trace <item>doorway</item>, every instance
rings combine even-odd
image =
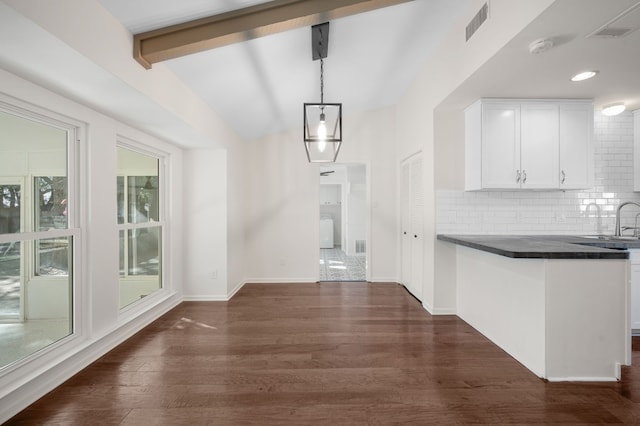
[[[320,269],[319,281],[366,281],[367,271],[367,226],[368,222],[367,205],[367,179],[366,166],[362,164],[332,164],[332,166],[320,166],[319,211],[320,248],[319,265]]]

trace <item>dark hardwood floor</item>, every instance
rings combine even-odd
[[[640,368],[625,368],[621,383],[547,383],[538,378],[456,316],[431,316],[398,284],[324,283],[320,284],[248,284],[229,302],[185,302],[10,420],[10,425],[27,424],[221,425],[316,424],[579,424],[596,423],[640,424]],[[635,363],[640,363],[640,352],[634,352]]]

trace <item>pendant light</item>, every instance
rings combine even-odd
[[[304,103],[304,113],[303,117],[304,131],[304,140],[307,157],[309,162],[335,162],[339,151],[342,139],[342,103],[324,103],[324,60],[327,56],[328,50],[329,22],[312,26],[312,54],[313,60],[320,60],[320,103]]]

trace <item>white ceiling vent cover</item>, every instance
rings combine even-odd
[[[621,38],[640,28],[640,1],[618,15],[608,22],[587,36],[587,38]]]
[[[466,27],[466,41],[468,41],[471,37],[483,23],[487,20],[489,11],[488,3],[484,3],[478,12],[472,19]]]

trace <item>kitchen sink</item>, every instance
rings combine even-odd
[[[635,236],[623,236],[603,235],[586,235],[580,237],[590,239],[606,241],[640,241],[640,238]]]
[[[640,248],[640,238],[635,236],[623,236],[605,235],[601,234],[599,235],[589,235],[579,236],[578,239],[573,241],[574,244],[596,247],[611,249],[624,250],[631,248]]]

